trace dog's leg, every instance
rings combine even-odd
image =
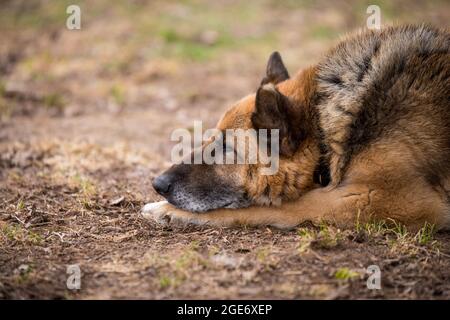
[[[141,213],[145,218],[154,220],[160,224],[167,226],[171,225],[180,226],[191,224],[198,225],[225,226],[231,226],[246,225],[250,226],[265,225],[271,225],[283,228],[290,228],[295,226],[305,220],[318,217],[321,210],[326,211],[322,206],[330,202],[321,197],[325,194],[328,199],[331,195],[320,190],[316,190],[308,194],[300,201],[284,204],[278,207],[252,207],[240,209],[219,209],[203,213],[193,213],[179,209],[173,206],[166,201],[146,204]]]
[[[219,209],[204,213],[192,213],[178,209],[164,201],[146,205],[142,212],[143,216],[164,225],[170,225],[181,226],[189,224],[219,226],[231,226],[244,225],[251,226],[270,225],[275,227],[287,229],[292,228],[306,221],[310,221],[314,223],[329,222],[344,227],[350,227],[358,221],[363,223],[373,219],[393,219],[413,227],[420,227],[426,221],[440,225],[445,223],[442,219],[442,212],[449,210],[436,193],[428,192],[419,184],[403,190],[390,190],[364,184],[351,184],[331,189],[316,189],[309,192],[296,201],[285,203],[278,207],[252,207],[241,209]]]
[[[362,186],[352,186],[354,187],[339,188],[328,191],[324,189],[319,189],[311,191],[296,201],[285,203],[277,207],[270,207],[262,206],[239,209],[220,209],[202,213],[193,213],[178,209],[171,205],[165,201],[147,204],[142,211],[142,215],[146,218],[154,220],[163,225],[169,225],[180,226],[191,224],[200,225],[223,226],[230,226],[245,225],[250,226],[269,225],[281,228],[289,229],[294,227],[305,221],[310,221],[317,223],[324,220],[342,223],[347,223],[354,218],[357,213],[357,205],[362,206],[367,205],[369,190]],[[344,207],[349,208],[344,211]]]

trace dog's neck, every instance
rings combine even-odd
[[[272,204],[278,204],[283,201],[294,200],[298,198],[306,192],[314,188],[328,184],[329,178],[327,160],[327,149],[323,142],[323,136],[320,128],[319,117],[316,107],[320,98],[316,90],[316,67],[311,67],[302,71],[292,78],[279,84],[277,88],[281,93],[289,98],[295,111],[301,114],[302,123],[300,123],[306,134],[304,140],[300,142],[296,152],[292,156],[281,159],[278,172],[272,176],[264,176],[260,178],[264,181],[259,181],[259,185],[265,185],[264,192],[255,196],[255,202],[265,205]]]
[[[317,108],[322,98],[317,89],[317,66],[313,66],[299,72],[292,80],[292,84],[290,84],[288,93],[292,100],[297,111],[303,113],[303,117],[304,121],[302,125],[304,126],[307,137],[311,139],[313,144],[319,149],[319,158],[314,157],[316,160],[316,167],[313,176],[313,181],[315,185],[326,186],[330,181],[328,153],[328,148],[324,140],[324,135],[320,125],[319,113]]]

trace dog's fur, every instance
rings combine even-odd
[[[223,130],[230,128],[280,129],[280,160],[278,173],[269,177],[259,174],[262,165],[175,165],[163,175],[170,178],[170,194],[164,194],[170,203],[162,202],[146,205],[143,215],[165,223],[190,223],[222,226],[237,225],[271,225],[288,229],[308,220],[314,222],[327,221],[346,226],[374,219],[393,220],[417,229],[427,222],[442,228],[450,228],[450,34],[448,30],[439,30],[429,26],[409,26],[386,27],[380,31],[363,31],[344,40],[328,53],[320,63],[304,70],[291,79],[278,54],[274,53],[269,60],[266,76],[256,94],[246,97],[226,112],[216,128]],[[330,181],[327,187],[326,182],[328,172]]]

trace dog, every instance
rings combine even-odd
[[[425,25],[386,26],[380,30],[365,30],[349,36],[325,55],[318,64],[304,69],[291,78],[279,54],[275,51],[269,58],[265,76],[255,94],[245,97],[228,110],[217,125],[217,130],[236,129],[279,129],[279,169],[274,175],[261,175],[261,164],[177,164],[153,180],[154,189],[168,200],[145,205],[142,211],[143,216],[165,225],[258,226],[265,225],[289,229],[308,221],[315,223],[327,222],[344,227],[375,220],[394,221],[416,230],[428,222],[439,229],[450,229],[450,31]],[[214,141],[208,141],[200,148],[204,148]]]

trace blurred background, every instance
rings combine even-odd
[[[448,233],[437,238],[400,235],[375,228],[366,228],[374,241],[366,241],[360,233],[330,228],[296,230],[289,232],[267,228],[251,229],[198,229],[178,231],[168,230],[144,220],[138,214],[144,203],[163,199],[152,190],[151,179],[170,165],[171,131],[180,128],[192,128],[194,120],[202,120],[205,128],[214,126],[222,114],[232,103],[256,90],[264,74],[268,57],[275,50],[280,51],[291,74],[318,61],[327,50],[349,32],[366,26],[367,6],[375,4],[381,8],[381,24],[408,22],[415,23],[427,22],[445,28],[450,20],[450,0],[425,1],[263,0],[259,1],[209,0],[164,1],[70,0],[0,0],[0,298],[209,298],[445,298],[450,297],[450,243]],[[374,263],[383,267],[383,290],[367,290],[364,278],[365,268]],[[79,265],[82,271],[82,291],[68,291],[66,267],[71,264]],[[78,4],[81,10],[81,30],[66,29],[67,5]]]
[[[0,7],[0,117],[2,125],[16,123],[10,131],[1,130],[0,136],[1,141],[34,138],[50,134],[52,138],[88,139],[97,143],[111,145],[119,141],[160,154],[166,160],[169,155],[168,141],[170,132],[176,128],[189,126],[194,119],[202,119],[207,126],[213,126],[230,103],[255,90],[263,75],[267,58],[273,50],[280,51],[291,74],[301,68],[316,62],[327,49],[348,32],[366,26],[367,8],[370,4],[380,5],[382,24],[405,22],[419,23],[429,22],[439,26],[447,26],[450,18],[450,2],[445,0],[425,1],[312,1],[308,0],[216,1],[189,0],[185,1],[156,1],[134,0],[128,1],[2,0]],[[81,30],[66,30],[67,8],[72,3],[81,7]]]

